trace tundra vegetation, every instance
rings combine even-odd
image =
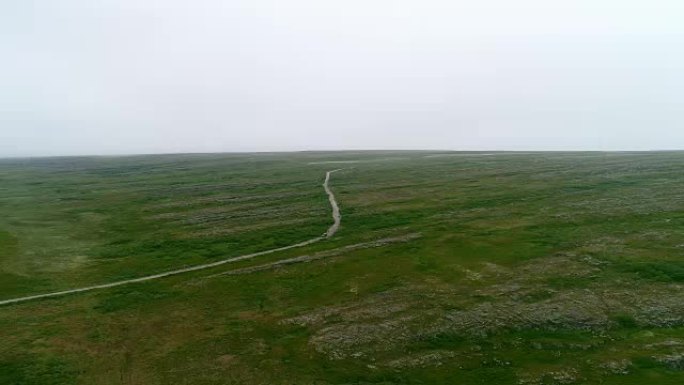
[[[330,180],[344,219],[335,236],[310,245],[200,271],[130,285],[0,307],[0,385],[115,384],[683,384],[684,375],[684,152],[600,153],[309,152],[292,154],[236,154],[0,159],[0,300],[133,278],[294,244],[322,235],[331,224],[330,205],[322,187],[326,171],[341,168]]]

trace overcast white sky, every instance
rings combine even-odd
[[[333,149],[443,149],[470,150],[659,149],[684,148],[684,2],[657,0],[343,0],[0,0],[0,156]]]

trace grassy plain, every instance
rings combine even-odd
[[[330,181],[342,211],[342,225],[335,237],[315,244],[209,270],[105,290],[0,307],[0,384],[645,384],[682,384],[684,375],[684,153],[538,153],[314,152],[291,154],[237,154],[21,159],[0,160],[0,300],[135,277],[296,243],[322,234],[331,223],[330,208],[321,184],[326,170],[342,168]],[[305,255],[317,257],[309,262],[275,266],[268,263]]]

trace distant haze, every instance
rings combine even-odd
[[[353,149],[558,150],[636,150],[684,148],[684,1],[583,0],[565,1],[533,0],[341,0],[185,0],[2,0],[0,10],[0,157],[43,155]]]

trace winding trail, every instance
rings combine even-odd
[[[328,196],[330,204],[332,208],[332,215],[334,223],[327,231],[324,235],[327,239],[331,237],[338,231],[341,223],[341,216],[339,207],[334,195],[329,186],[330,177],[332,173],[342,170],[343,169],[335,169],[337,170],[327,171],[325,181],[323,185],[324,189]]]
[[[103,284],[61,291],[28,296],[4,300],[0,300],[0,306],[40,299],[48,298],[115,287],[129,284],[148,281],[181,274],[216,267],[225,264],[250,259],[259,256],[265,255],[309,245],[331,237],[338,231],[341,223],[341,214],[335,197],[329,185],[331,174],[342,169],[339,169],[326,172],[326,176],[323,185],[325,191],[329,198],[332,209],[332,215],[334,222],[330,228],[321,236],[317,237],[295,244],[245,255],[230,258],[206,264],[198,265],[166,272],[142,277]]]

